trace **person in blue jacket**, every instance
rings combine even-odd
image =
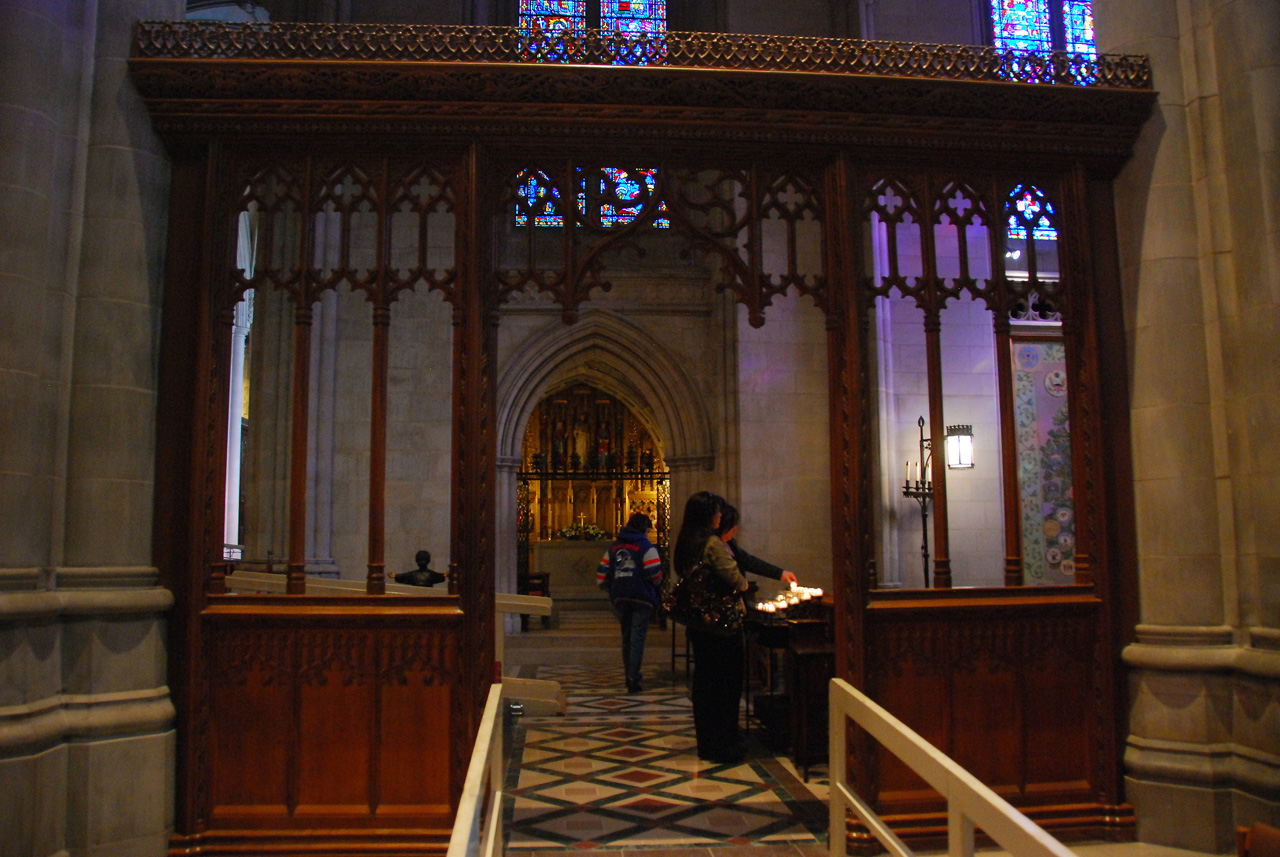
[[[635,512],[603,555],[597,573],[598,585],[607,591],[621,624],[622,656],[628,693],[642,692],[641,673],[645,642],[652,613],[659,601],[658,585],[662,578],[661,562],[657,551],[647,536],[654,526],[648,516]]]

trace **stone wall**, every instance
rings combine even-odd
[[[1095,4],[1100,50],[1150,54],[1160,101],[1116,187],[1130,368],[1142,616],[1137,643],[1125,651],[1131,672],[1132,708],[1127,756],[1129,798],[1138,810],[1140,839],[1210,851],[1230,850],[1234,826],[1260,820],[1280,823],[1280,630],[1280,551],[1273,535],[1280,530],[1275,448],[1280,432],[1280,381],[1271,369],[1280,359],[1280,151],[1280,6],[1267,0],[1101,1]]]
[[[150,566],[156,361],[168,196],[168,161],[125,74],[132,20],[182,16],[182,3],[129,0],[20,0],[0,5],[0,182],[9,196],[0,216],[0,517],[0,802],[0,842],[6,855],[163,853],[172,821],[173,709],[167,696],[164,614],[172,602]]]

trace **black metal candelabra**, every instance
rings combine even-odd
[[[924,419],[922,415],[918,421],[920,436],[919,444],[920,456],[919,471],[915,480],[911,480],[909,469],[904,479],[903,496],[917,501],[920,505],[922,526],[922,540],[921,547],[923,566],[924,588],[930,588],[929,561],[928,515],[928,505],[933,495],[933,484],[929,477],[931,461],[931,440],[923,436]]]

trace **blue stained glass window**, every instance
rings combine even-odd
[[[533,225],[541,227],[563,227],[565,218],[559,207],[560,194],[544,172],[537,170],[526,170],[520,174],[517,192],[520,198],[517,205],[515,220],[515,226],[527,226],[532,218]]]
[[[1063,9],[1064,13],[1065,48],[1068,52],[1085,54],[1096,57],[1096,51],[1091,0],[1065,0]]]
[[[585,0],[520,0],[520,8],[519,19],[522,32],[532,32],[536,27],[551,33],[563,33],[579,34],[586,31],[586,15]]]
[[[666,33],[666,0],[600,0],[600,29],[605,36],[621,36],[636,47],[622,46],[617,65],[642,65],[661,60],[665,52],[665,44],[660,37]],[[601,226],[609,227],[623,225],[635,220],[656,186],[656,169],[604,168],[599,190],[604,199],[599,212]],[[527,35],[537,29],[549,34],[583,35],[586,29],[586,0],[520,0],[520,30]],[[515,225],[521,227],[530,225],[542,227],[564,226],[564,219],[559,194],[543,172],[530,170],[520,174]],[[587,198],[585,180],[580,177],[577,197],[578,213],[581,220],[587,220]],[[542,46],[539,57],[561,62],[569,58],[566,49]],[[665,203],[661,203],[652,225],[656,228],[669,228],[670,220],[659,215],[668,212]],[[639,49],[642,35],[652,39],[645,50]]]
[[[661,38],[666,32],[666,0],[601,0],[601,31],[606,37],[614,35],[624,37],[624,47],[615,63],[621,65],[643,65],[662,60],[665,55],[665,41]],[[640,37],[647,37],[647,41],[641,44]]]
[[[607,227],[626,225],[636,219],[647,200],[656,189],[656,169],[625,169],[605,166],[602,171],[600,190],[602,197],[617,200],[602,202],[600,214],[601,225]],[[669,228],[671,222],[666,217],[657,216],[652,224],[656,228]],[[667,212],[666,202],[659,202],[659,214]],[[641,181],[645,185],[642,192]],[[624,204],[635,201],[632,205]]]
[[[522,34],[527,36],[539,31],[546,34],[544,38],[530,43],[529,58],[538,61],[567,61],[569,55],[561,36],[575,37],[583,35],[586,30],[586,17],[585,0],[520,0],[519,28]]]
[[[1052,44],[1049,16],[1048,0],[992,0],[992,21],[996,48],[1024,51],[1038,51],[1043,52],[1051,50]]]
[[[1057,231],[1052,224],[1051,218],[1055,215],[1054,207],[1039,189],[1033,186],[1017,185],[1008,198],[1013,210],[1008,209],[1008,234],[1010,238],[1026,240],[1029,226],[1034,240],[1056,241],[1058,237]]]

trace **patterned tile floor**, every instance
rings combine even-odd
[[[794,769],[756,743],[744,763],[726,765],[703,762],[696,757],[690,704],[684,683],[655,683],[644,694],[626,695],[617,667],[524,667],[521,676],[558,680],[569,696],[566,715],[516,718],[512,730],[512,763],[507,785],[510,796],[509,848],[529,857],[545,852],[570,850],[671,849],[740,853],[744,845],[757,855],[825,854],[825,768],[806,785],[796,775]]]

